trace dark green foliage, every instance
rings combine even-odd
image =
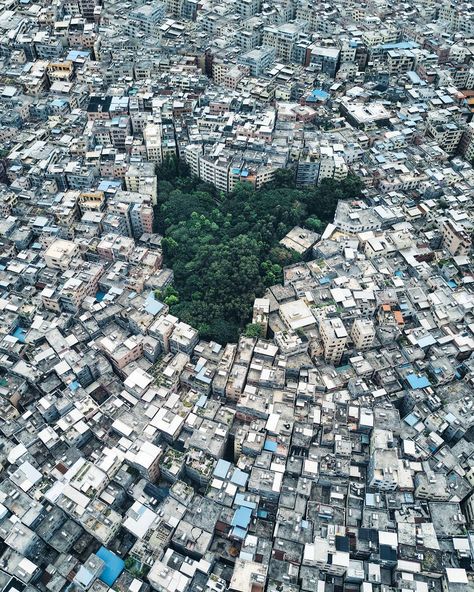
[[[168,286],[163,290],[155,290],[154,294],[156,299],[161,301],[171,307],[177,305],[179,302],[179,295],[177,291],[174,286]]]
[[[149,566],[143,564],[137,560],[130,556],[129,556],[124,560],[125,565],[125,569],[131,573],[134,577],[138,578],[142,578],[146,577],[146,576],[149,571]]]
[[[159,193],[156,215],[158,231],[165,235],[162,243],[165,263],[174,270],[175,288],[157,296],[170,306],[171,312],[198,329],[202,337],[222,342],[235,341],[250,319],[254,299],[264,293],[265,288],[282,281],[282,268],[299,260],[299,255],[279,245],[279,240],[294,226],[309,218],[312,229],[332,219],[338,199],[345,197],[355,197],[359,191],[359,179],[351,177],[341,183],[324,181],[319,187],[301,190],[294,187],[294,177],[292,171],[278,171],[273,182],[257,191],[249,184],[239,184],[231,195],[223,195],[212,186],[192,177],[172,159],[163,164],[158,171]]]
[[[284,187],[295,188],[295,172],[291,169],[280,169],[275,172],[273,180],[266,186],[270,188],[275,187],[280,188]]]
[[[184,160],[180,160],[175,156],[166,156],[163,161],[162,164],[158,167],[157,172],[158,181],[163,180],[174,182],[177,178],[181,178],[182,180],[189,179],[189,168]]]
[[[136,562],[135,561],[132,557],[128,556],[125,560],[125,568],[128,570],[134,567]]]
[[[308,228],[308,229],[319,233],[323,229],[324,225],[322,221],[318,218],[316,216],[312,216],[312,217],[307,218],[304,224],[304,226]]]
[[[339,199],[352,199],[360,197],[362,186],[361,180],[357,176],[349,175],[346,179],[339,181],[329,178],[323,179],[321,183],[312,194],[307,201],[308,212],[312,217],[315,216],[327,223],[332,221]]]
[[[248,323],[243,334],[247,337],[256,338],[263,337],[263,329],[261,325],[260,324]]]

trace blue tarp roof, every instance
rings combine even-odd
[[[407,415],[404,419],[405,422],[412,427],[417,424],[420,420],[417,416],[411,413],[412,414]]]
[[[75,577],[75,581],[79,584],[85,588],[89,587],[89,586],[92,581],[94,576],[93,575],[86,567],[82,565],[79,569]]]
[[[431,384],[427,377],[423,375],[419,376],[415,374],[409,374],[406,378],[411,388],[414,389],[426,388],[430,386]]]
[[[207,402],[207,398],[205,395],[201,395],[196,403],[196,406],[200,408],[204,408]]]
[[[90,55],[90,51],[78,50],[71,50],[67,55],[66,59],[69,60],[73,61],[78,59],[79,57],[86,58]]]
[[[249,175],[249,171],[247,169],[235,167],[231,169],[232,174],[235,175],[239,175],[243,177],[245,177]]]
[[[98,188],[99,191],[105,191],[111,188],[119,188],[121,187],[121,183],[120,181],[108,180],[104,180],[99,183]]]
[[[206,368],[203,367],[196,375],[196,379],[197,379],[207,384],[210,384],[211,382],[211,378],[207,375],[206,374]]]
[[[239,507],[235,512],[232,521],[231,525],[242,528],[247,528],[250,522],[252,513],[252,509],[245,507]]]
[[[157,315],[163,308],[164,304],[158,300],[155,299],[153,292],[151,292],[148,296],[145,301],[145,311],[149,314],[153,315]]]
[[[235,502],[234,502],[236,506],[246,507],[254,509],[258,506],[255,502],[245,499],[245,494],[241,493],[237,493],[235,497]]]
[[[265,442],[264,446],[264,450],[266,451],[275,452],[277,449],[277,442],[270,440],[267,439]]]
[[[25,343],[26,330],[24,328],[18,327],[14,330],[14,331],[12,335],[18,339],[21,343]]]
[[[387,50],[396,49],[414,49],[419,47],[419,44],[415,42],[398,42],[396,43],[389,43],[377,45],[374,49],[383,49]]]
[[[407,74],[410,79],[412,83],[416,84],[420,84],[422,83],[422,79],[413,71],[408,71]]]
[[[421,348],[427,347],[436,344],[436,339],[431,335],[426,335],[418,340],[418,346]]]
[[[244,540],[247,534],[247,531],[248,530],[237,527],[234,527],[231,532],[231,535],[235,537]]]
[[[225,479],[229,470],[231,466],[231,463],[222,459],[219,459],[213,473],[215,477],[222,479]]]
[[[101,581],[102,581],[110,587],[113,585],[125,567],[124,561],[114,553],[102,546],[96,554],[99,558],[103,560],[105,564],[104,568],[99,577]]]
[[[328,98],[330,94],[321,89],[315,89],[311,92],[311,96],[316,99],[319,100],[324,100]]]
[[[232,476],[230,480],[233,483],[240,486],[245,486],[247,482],[248,478],[248,474],[244,472],[238,468],[237,467],[234,471]]]

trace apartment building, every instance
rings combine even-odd
[[[463,127],[453,120],[448,120],[441,116],[434,116],[428,119],[426,129],[426,133],[430,135],[446,153],[450,155],[456,152],[463,135]]]
[[[264,27],[263,32],[262,45],[265,47],[269,47],[274,49],[277,58],[286,62],[291,61],[295,47],[299,37],[303,30],[303,26],[289,23],[284,25]]]
[[[254,49],[243,54],[238,59],[238,63],[247,67],[251,76],[261,76],[267,69],[271,67],[275,60],[275,49],[272,47],[263,47],[258,49]]]
[[[451,220],[448,220],[443,223],[442,231],[443,239],[443,247],[447,249],[452,256],[465,255],[469,252],[472,242],[470,235],[465,231],[461,225]]]
[[[60,239],[51,243],[51,245],[46,249],[44,257],[46,265],[51,268],[66,271],[70,266],[73,259],[79,256],[79,246],[73,242]]]
[[[159,32],[159,27],[166,15],[166,7],[164,3],[159,1],[157,1],[152,4],[144,4],[132,10],[128,16],[127,31],[129,34],[134,35],[142,34],[152,36],[157,36]]]
[[[353,324],[350,335],[355,347],[358,351],[364,351],[371,348],[375,337],[375,330],[373,322],[369,319],[356,319]]]
[[[147,156],[148,161],[152,162],[160,166],[163,158],[162,153],[162,140],[161,125],[157,123],[148,123],[143,130],[143,135],[145,143]]]
[[[339,364],[345,349],[348,338],[347,330],[341,320],[337,318],[328,318],[322,320],[319,325],[319,329],[324,346],[324,357],[326,361],[335,365]]]
[[[150,196],[153,205],[156,205],[157,201],[157,179],[155,169],[155,163],[151,162],[140,161],[135,163],[131,163],[125,175],[125,184],[128,191],[136,192]]]

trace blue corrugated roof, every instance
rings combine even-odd
[[[202,368],[196,375],[196,378],[201,381],[207,384],[210,384],[211,382],[211,378],[207,375],[206,374],[206,368]]]

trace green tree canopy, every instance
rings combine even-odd
[[[260,324],[252,323],[248,323],[243,334],[247,337],[255,338],[259,338],[263,336],[263,330],[261,325]]]
[[[165,263],[174,271],[174,288],[159,295],[169,306],[172,312],[198,329],[203,337],[223,342],[234,341],[249,322],[255,297],[262,296],[266,287],[282,282],[282,268],[301,259],[298,254],[283,247],[279,242],[293,226],[304,224],[312,230],[322,231],[326,222],[332,220],[338,199],[354,198],[360,195],[361,184],[357,176],[338,182],[327,178],[317,187],[301,189],[295,188],[293,171],[278,171],[271,183],[257,190],[249,183],[239,183],[230,195],[221,194],[212,186],[190,176],[177,160],[167,160],[158,169],[159,191],[156,211],[157,229],[165,235],[162,244]]]

